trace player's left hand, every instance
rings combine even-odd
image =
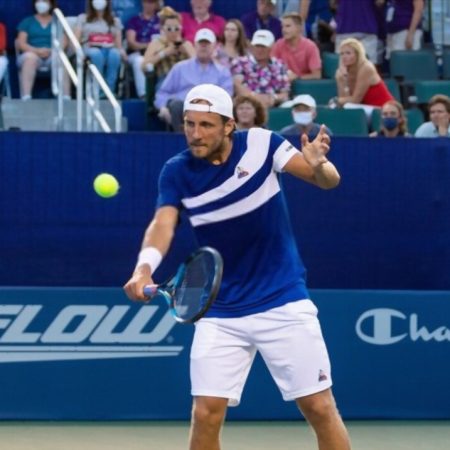
[[[320,131],[316,137],[313,141],[309,142],[307,135],[303,134],[301,137],[301,146],[303,155],[306,161],[312,168],[316,168],[321,165],[328,161],[326,155],[330,149],[330,138],[326,131],[325,125],[321,125]]]

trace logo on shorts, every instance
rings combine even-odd
[[[238,166],[237,167],[236,169],[238,178],[239,179],[249,175],[249,172],[242,168]]]
[[[324,371],[323,370],[319,370],[319,372],[318,381],[321,382],[327,380],[328,378]]]

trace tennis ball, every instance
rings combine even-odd
[[[117,180],[113,175],[107,173],[103,173],[98,175],[95,179],[93,183],[94,191],[100,196],[104,198],[109,198],[115,196],[118,192],[119,188],[119,184]]]

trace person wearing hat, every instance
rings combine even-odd
[[[290,135],[301,135],[306,134],[309,140],[313,140],[320,133],[321,125],[313,121],[317,115],[315,98],[308,94],[297,95],[291,102],[286,102],[284,106],[290,106],[292,109],[293,124],[285,127],[280,131],[281,134]],[[332,135],[331,130],[327,127],[325,127],[327,134]]]
[[[276,39],[281,38],[281,22],[275,14],[275,7],[278,0],[256,0],[256,9],[242,16],[241,19],[248,39],[250,40],[257,30],[268,30],[272,32]]]
[[[183,132],[183,101],[188,91],[195,86],[204,83],[212,83],[223,88],[231,95],[233,92],[233,82],[230,70],[213,59],[215,50],[216,38],[213,32],[207,28],[203,28],[198,30],[195,36],[195,46],[196,56],[178,63],[174,65],[168,73],[160,87],[157,91],[155,97],[155,106],[159,111],[159,117],[171,126],[174,131],[179,132]]]
[[[297,251],[280,182],[280,173],[285,172],[323,189],[331,189],[339,185],[340,175],[328,158],[330,139],[323,126],[313,141],[302,135],[300,151],[278,134],[260,127],[236,132],[231,96],[223,89],[211,84],[201,84],[188,91],[184,103],[184,132],[189,148],[177,154],[164,164],[160,176],[156,212],[147,229],[133,274],[123,288],[131,300],[148,301],[143,291],[144,286],[154,283],[154,273],[169,249],[179,223],[181,210],[188,217],[199,245],[214,247],[223,257],[224,269],[220,292],[204,317],[196,323],[190,357],[191,392],[193,399],[190,450],[220,449],[220,433],[228,407],[239,404],[247,376],[257,352],[261,353],[285,401],[294,401],[316,432],[321,449],[350,450],[349,437],[337,409],[331,389],[332,383],[329,359],[317,316],[317,309],[309,297],[305,277],[306,271]]]
[[[251,43],[251,55],[238,58],[235,59],[231,65],[236,95],[254,95],[263,105],[266,108],[274,107],[288,100],[290,88],[290,83],[288,78],[287,67],[282,61],[271,57],[271,50],[275,40],[273,34],[268,30],[259,30],[254,33]]]

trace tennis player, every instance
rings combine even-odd
[[[337,410],[331,390],[332,383],[329,360],[317,315],[317,309],[310,299],[305,282],[305,269],[296,248],[278,178],[279,172],[286,172],[326,190],[338,186],[340,177],[335,167],[327,158],[330,146],[330,139],[323,126],[315,139],[310,143],[305,135],[301,137],[302,151],[298,150],[278,134],[259,128],[235,132],[232,100],[225,90],[210,84],[194,86],[184,100],[184,127],[189,148],[167,161],[160,175],[156,213],[145,234],[142,247],[134,273],[124,288],[130,299],[144,301],[143,286],[153,283],[152,275],[169,249],[182,209],[188,214],[200,245],[211,245],[221,253],[224,261],[223,282],[218,296],[206,316],[197,322],[191,352],[190,373],[193,399],[190,450],[220,450],[220,432],[228,406],[238,406],[245,382],[256,353],[260,352],[284,399],[294,400],[314,430],[321,450],[346,450],[350,448],[349,437]]]

